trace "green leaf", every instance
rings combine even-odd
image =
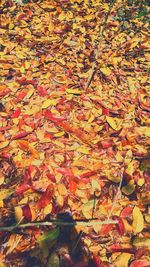
[[[9,197],[9,196],[13,194],[14,191],[11,189],[3,189],[1,190],[0,191],[0,201],[5,199]]]
[[[140,170],[142,171],[146,171],[150,169],[150,160],[148,159],[149,160],[144,159],[146,160],[142,160],[140,164]]]
[[[56,253],[52,253],[49,258],[48,260],[47,267],[59,267],[60,265],[59,257]]]
[[[39,244],[40,245],[43,243],[50,244],[50,243],[58,238],[60,231],[59,227],[58,227],[54,229],[41,235],[37,240],[37,241]]]
[[[135,188],[135,186],[132,180],[127,184],[127,185],[122,187],[122,192],[126,195],[130,195],[134,192]]]
[[[41,235],[37,240],[37,242],[39,245],[39,246],[41,249],[42,254],[44,258],[47,258],[49,254],[49,250],[55,243],[55,242],[59,235],[60,231],[59,227],[58,227],[54,229]]]

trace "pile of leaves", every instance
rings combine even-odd
[[[0,59],[1,67],[0,90],[0,241],[0,257],[1,267],[45,267],[110,267],[146,267],[150,266],[150,235],[148,231],[150,222],[150,192],[150,155],[149,151],[150,139],[150,129],[148,89],[149,85],[148,79],[149,61],[148,47],[149,5],[148,1],[122,0],[111,1],[85,0],[68,1],[64,0],[22,1],[0,0]]]

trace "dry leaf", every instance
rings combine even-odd
[[[132,223],[134,233],[138,233],[142,231],[144,227],[144,220],[143,215],[139,208],[140,207],[135,206],[133,210],[133,215],[132,213],[133,219],[133,225]]]

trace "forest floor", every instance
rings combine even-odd
[[[24,1],[0,0],[0,62],[1,66],[0,91],[0,242],[0,267],[139,267],[150,267],[150,235],[148,231],[150,222],[150,155],[149,151],[150,139],[150,120],[148,116],[150,109],[148,94],[148,85],[149,55],[148,50],[149,6],[148,1],[126,0],[107,1],[95,0],[78,0],[74,1],[62,0]]]

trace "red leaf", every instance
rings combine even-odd
[[[42,86],[38,86],[37,91],[38,89],[38,93],[39,95],[44,97],[44,96],[48,95],[48,93]]]
[[[23,14],[20,14],[17,18],[18,22],[19,21],[23,19],[26,18],[27,15],[25,13],[21,13]]]
[[[8,88],[0,92],[0,97],[3,97],[7,95],[10,91]]]
[[[106,225],[103,225],[100,231],[100,235],[105,236],[113,229],[114,225],[110,224]]]
[[[22,77],[21,79],[17,79],[17,82],[21,85],[30,85],[28,84],[36,85],[37,81],[36,83],[36,80],[26,80],[26,78]]]
[[[26,206],[25,204],[22,208],[24,220],[25,218],[27,221],[31,221],[32,219],[32,215],[30,207],[27,203]]]
[[[31,172],[29,167],[27,170],[26,168],[23,174],[23,182],[28,183],[32,184],[31,183]]]
[[[100,258],[98,256],[94,255],[93,258],[93,262],[95,265],[95,267],[104,267],[104,265]]]
[[[139,259],[146,254],[149,254],[149,249],[147,248],[143,249],[145,248],[139,248],[137,251],[136,255],[136,259]]]
[[[150,265],[150,261],[144,260],[137,260],[133,261],[130,265],[130,267],[149,267]]]
[[[2,158],[9,159],[13,156],[12,155],[4,152],[4,154],[3,152],[0,156]]]
[[[7,0],[6,3],[6,7],[12,7],[13,5],[13,1],[9,0]]]
[[[126,253],[135,254],[136,253],[136,249],[130,248],[124,248],[120,246],[122,245],[112,245],[111,247],[110,245],[109,251],[112,253],[119,252]]]
[[[121,212],[121,217],[123,218],[127,218],[131,216],[132,214],[133,207],[127,206],[129,207],[125,207]]]
[[[117,216],[113,216],[114,221],[115,220],[118,220],[118,224],[116,224],[116,228],[118,232],[121,236],[124,235],[125,229],[124,224],[122,219]]]
[[[105,115],[110,115],[109,109],[103,108],[102,106],[102,113]]]
[[[23,92],[25,91],[21,92],[17,95],[17,97],[14,102],[17,103],[21,101],[21,99],[22,101],[25,96],[26,96],[27,92]]]
[[[49,172],[47,173],[46,174],[46,175],[50,181],[54,182],[55,184],[56,180],[56,179],[54,175],[53,175]]]
[[[21,109],[19,108],[17,108],[12,115],[12,118],[18,118],[21,112]]]
[[[11,126],[3,126],[5,127],[0,127],[0,132],[3,131],[5,131],[11,129]]]
[[[46,190],[42,195],[37,204],[38,208],[40,208],[40,209],[45,207],[49,204],[50,204],[54,191],[53,185],[51,183],[47,188]]]
[[[77,188],[77,183],[71,180],[70,180],[69,184],[70,188],[70,192],[72,193],[76,193],[75,192]]]
[[[113,143],[111,140],[105,140],[101,142],[102,148],[104,149],[108,149],[106,148],[112,147]]]
[[[16,135],[12,137],[12,140],[20,139],[25,137],[31,133],[28,132],[22,131],[16,134]]]
[[[63,121],[64,119],[65,118],[56,117],[52,114],[53,113],[48,110],[46,110],[45,115],[46,119],[50,120],[55,123],[59,123]]]
[[[92,176],[97,174],[97,171],[89,171],[91,172],[87,172],[80,175],[81,180],[83,178],[88,178]]]
[[[30,185],[25,183],[21,183],[23,184],[18,185],[15,191],[16,196],[17,195],[20,195],[27,191],[30,187]]]
[[[63,175],[70,177],[70,178],[74,176],[71,170],[72,169],[66,168],[58,168],[57,171],[58,172],[62,174]]]

